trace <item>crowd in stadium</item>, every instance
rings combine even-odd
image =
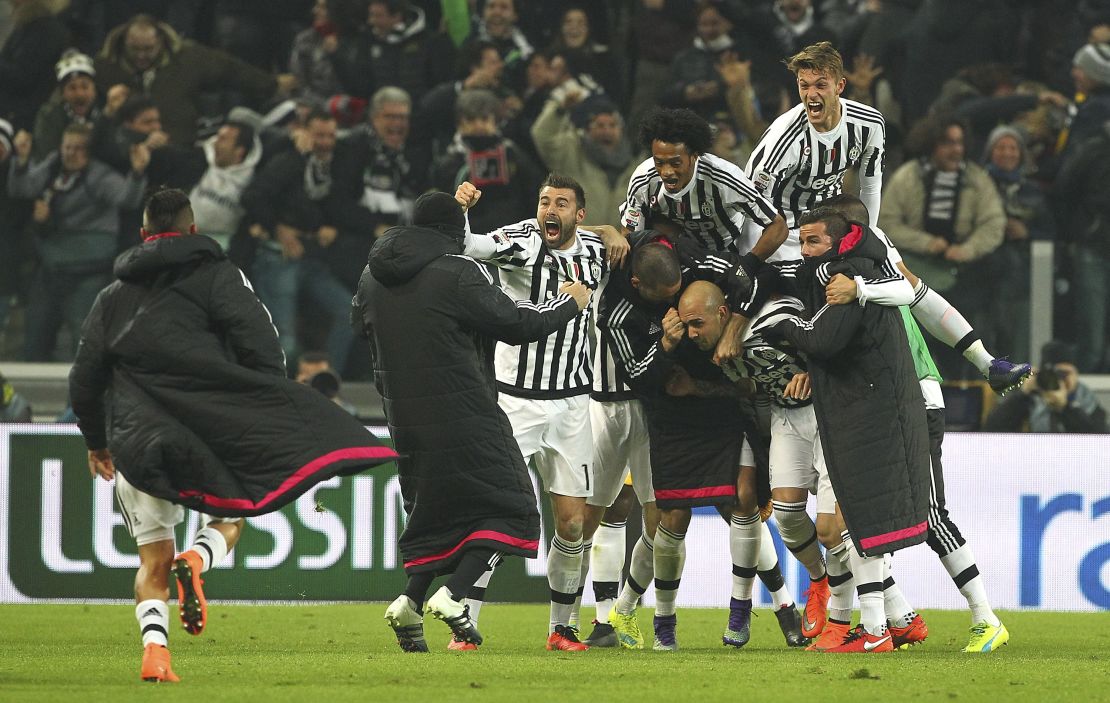
[[[275,318],[287,356],[306,349],[326,349],[340,374],[365,378],[369,370],[347,323],[350,301],[371,243],[389,227],[409,220],[414,198],[431,188],[451,192],[465,179],[483,188],[487,198],[469,217],[473,231],[490,231],[530,213],[540,181],[550,169],[579,179],[591,197],[586,224],[618,223],[629,175],[645,154],[634,138],[639,119],[650,106],[690,107],[714,125],[713,154],[744,167],[766,126],[798,100],[793,77],[781,61],[808,44],[830,39],[844,56],[848,83],[844,96],[879,109],[887,122],[885,183],[879,223],[930,284],[957,305],[990,347],[1017,359],[1028,359],[1029,241],[1056,241],[1057,334],[1077,344],[1080,371],[1106,371],[1108,225],[1103,156],[1110,148],[1110,5],[1099,0],[1028,2],[937,0],[634,0],[588,3],[516,0],[332,0],[104,2],[15,0],[0,7],[5,35],[0,53],[0,158],[4,158],[0,236],[0,325],[9,359],[70,361],[82,321],[119,251],[137,242],[142,193],[156,184],[183,188],[193,200],[200,229],[225,244]],[[954,215],[944,232],[928,232],[937,176],[955,183]],[[957,378],[969,368],[942,354],[942,371]]]

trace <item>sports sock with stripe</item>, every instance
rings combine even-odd
[[[856,590],[860,603],[860,623],[869,634],[881,636],[887,629],[884,605],[883,587],[884,559],[880,556],[863,556],[852,543],[847,551],[855,579]]]
[[[469,616],[476,626],[486,595],[486,590],[497,565],[494,565],[487,569],[477,580],[469,590],[463,604],[469,607]]]
[[[763,584],[771,595],[775,611],[786,605],[794,605],[795,601],[791,591],[784,578],[780,569],[776,547],[768,523],[762,523],[761,530],[761,541],[759,554],[757,562],[757,574]]]
[[[652,583],[654,576],[654,541],[645,530],[634,547],[629,564],[629,576],[624,585],[618,598],[615,608],[618,613],[627,614],[632,613],[635,609],[647,587]]]
[[[214,566],[218,565],[226,558],[228,551],[228,546],[223,533],[213,527],[209,526],[198,530],[191,549],[200,555],[203,565],[202,572],[206,572]]]
[[[806,512],[806,501],[798,502],[773,501],[774,514],[782,540],[793,555],[806,569],[811,580],[818,580],[825,576],[825,567],[818,542],[816,528],[813,521]]]
[[[675,533],[659,525],[656,536],[654,550],[655,593],[656,603],[655,616],[673,615],[675,611],[675,603],[685,560],[685,533]]]
[[[592,540],[583,540],[582,561],[580,572],[579,585],[576,594],[576,596],[569,619],[569,625],[577,629],[579,627],[581,604],[584,588],[591,566]]]
[[[550,593],[550,631],[553,632],[556,625],[568,625],[578,592],[581,576],[583,545],[581,538],[573,541],[563,539],[556,534],[552,539],[548,553],[547,571]]]
[[[890,555],[884,555],[883,586],[884,609],[887,621],[890,626],[902,628],[909,626],[916,614],[894,579],[891,572],[891,565],[892,561]]]
[[[759,513],[757,512],[749,516],[732,515],[730,522],[729,540],[732,563],[732,598],[740,600],[750,600],[752,596],[752,588],[757,570],[757,565],[761,542],[761,523]]]
[[[966,543],[957,549],[941,558],[942,564],[962,594],[967,600],[970,609],[973,624],[984,622],[992,626],[998,626],[1000,621],[990,604],[985,587],[970,547]]]
[[[138,622],[144,647],[150,644],[156,644],[168,647],[169,608],[166,601],[154,599],[148,599],[138,603],[135,612]]]
[[[847,552],[850,543],[842,542],[826,552],[826,563],[830,593],[828,616],[831,621],[846,624],[850,624],[852,618],[854,585],[853,574],[847,563]]]
[[[600,623],[608,623],[608,617],[618,595],[619,584],[626,554],[625,529],[625,521],[617,523],[602,522],[594,535],[590,558],[593,581],[593,588],[596,605],[596,620]]]

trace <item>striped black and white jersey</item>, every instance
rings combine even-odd
[[[534,218],[503,227],[488,234],[467,234],[464,254],[499,266],[502,289],[515,300],[541,304],[554,297],[563,283],[578,280],[596,292],[608,274],[605,249],[599,236],[579,229],[574,244],[566,250],[551,250],[545,244],[538,222]],[[537,342],[516,346],[498,342],[495,351],[495,374],[499,391],[514,396],[542,399],[564,398],[589,393],[593,379],[590,340],[593,330],[595,310],[588,306],[563,329]]]
[[[806,366],[795,348],[783,341],[769,342],[762,335],[763,331],[788,317],[804,315],[804,305],[796,297],[784,296],[766,302],[754,316],[744,334],[742,353],[723,367],[725,373],[733,382],[745,377],[750,378],[757,384],[759,391],[766,394],[773,403],[787,409],[811,404],[811,399],[802,400],[783,397],[786,387],[795,374],[806,372]]]
[[[859,169],[860,195],[869,211],[871,225],[877,223],[885,155],[885,124],[880,111],[858,102],[841,98],[842,117],[836,127],[827,132],[818,132],[808,121],[804,104],[799,104],[776,119],[765,132],[752,154],[745,171],[759,192],[770,199],[775,209],[783,213],[791,233],[778,258],[797,258],[800,245],[797,236],[797,221],[802,213],[816,206],[820,201],[843,192],[845,172],[853,168]],[[750,242],[756,234],[749,229],[746,236]]]
[[[624,368],[609,345],[602,336],[598,335],[595,342],[594,355],[594,377],[591,398],[598,401],[606,402],[635,399],[635,395],[626,380]],[[608,278],[602,287],[595,293],[593,304],[599,306],[606,287],[609,283]]]
[[[748,176],[735,164],[710,154],[698,156],[690,183],[681,191],[672,195],[666,191],[650,157],[638,166],[630,180],[625,202],[621,209],[622,224],[630,231],[642,231],[653,215],[661,215],[680,225],[705,248],[715,251],[749,251],[750,247],[740,250],[740,241],[745,223],[748,219],[761,230],[771,224],[778,215],[769,199],[760,194]]]

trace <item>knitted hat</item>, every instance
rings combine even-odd
[[[250,109],[242,106],[232,107],[227,116],[227,122],[231,123],[244,125],[257,133],[264,127],[262,116]]]
[[[64,53],[55,66],[57,82],[63,83],[71,76],[77,74],[83,74],[93,78],[96,74],[92,60],[89,56],[74,49],[70,49]]]
[[[414,206],[413,224],[417,226],[440,228],[462,232],[465,226],[465,216],[462,208],[453,196],[443,192],[435,191],[424,194],[417,199]]]
[[[13,133],[13,128],[10,122],[1,118],[0,119],[0,143],[4,148],[5,153],[11,154],[13,147],[12,143]]]
[[[983,163],[989,163],[992,151],[997,141],[1002,138],[1008,136],[1015,139],[1021,154],[1023,164],[1026,159],[1027,153],[1026,138],[1022,131],[1008,125],[1000,125],[992,130],[989,135],[986,143],[982,159]]]
[[[1103,43],[1099,44],[1087,44],[1078,50],[1073,59],[1073,65],[1080,68],[1094,81],[1102,85],[1110,86],[1110,45]]]

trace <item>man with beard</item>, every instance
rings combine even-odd
[[[505,554],[535,557],[541,528],[533,490],[506,415],[499,407],[490,368],[492,341],[524,345],[578,322],[590,296],[583,283],[564,282],[535,304],[519,297],[516,303],[498,288],[486,266],[463,257],[464,215],[459,203],[443,192],[423,195],[415,202],[414,226],[393,228],[374,245],[355,300],[354,323],[369,337],[376,381],[384,400],[392,437],[403,456],[399,464],[402,490],[409,517],[400,545],[409,581],[404,593],[390,605],[385,615],[404,651],[427,651],[420,608],[436,574],[451,573],[450,581],[427,601],[428,613],[450,624],[458,648],[475,649],[482,641],[469,603],[462,602],[476,580]]]
[[[870,230],[829,208],[817,208],[799,218],[805,263],[796,270],[798,290],[810,318],[789,317],[763,329],[763,337],[773,342],[784,338],[802,352],[810,372],[822,452],[840,509],[855,548],[848,551],[861,608],[861,623],[832,652],[891,652],[893,634],[887,628],[883,594],[884,554],[925,541],[929,509],[929,445],[924,403],[900,313],[894,308],[877,305],[827,305],[825,283],[836,273],[865,276],[887,260],[886,246]]]
[[[582,100],[580,93],[570,91],[561,103],[553,99],[549,100],[531,130],[532,139],[540,156],[551,170],[569,175],[579,181],[590,195],[593,206],[584,221],[586,225],[610,225],[620,228],[619,207],[624,202],[625,188],[637,165],[630,142],[626,139],[624,121],[617,106],[605,96],[596,95]]]
[[[538,341],[520,346],[498,344],[495,357],[499,404],[509,418],[524,458],[532,460],[552,501],[556,527],[548,555],[548,579],[551,592],[550,628],[546,648],[567,651],[586,651],[571,620],[580,591],[584,553],[591,545],[582,541],[587,499],[593,492],[593,446],[588,403],[593,377],[590,348],[594,309],[587,308],[556,333]],[[579,228],[586,213],[586,198],[581,185],[569,177],[550,173],[540,188],[536,216],[484,235],[468,235],[465,254],[500,266],[503,288],[512,298],[542,305],[565,283],[579,281],[596,291],[608,274],[607,250],[600,236]],[[455,198],[469,209],[483,194],[471,184],[463,183]]]

